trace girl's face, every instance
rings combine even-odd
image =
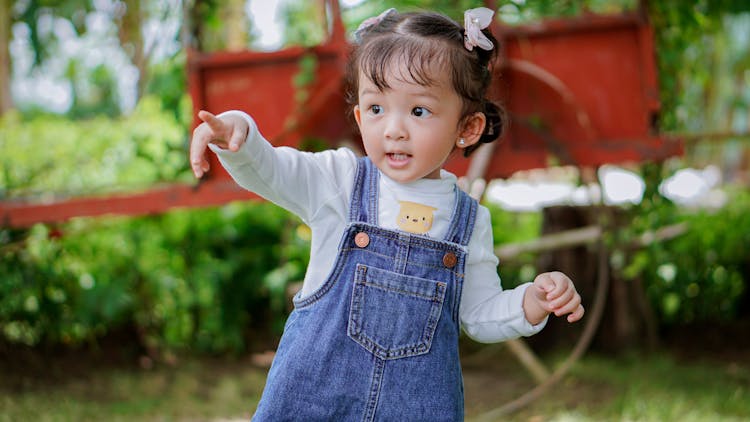
[[[446,71],[440,72],[433,85],[423,86],[403,76],[399,69],[391,65],[388,74],[387,82],[390,87],[382,91],[360,72],[359,82],[358,103],[354,108],[354,115],[360,130],[366,152],[372,161],[385,175],[401,183],[407,183],[423,178],[439,178],[442,166],[465,133],[459,126],[462,108],[461,98],[453,89]],[[477,141],[471,138],[467,138],[462,148]],[[482,129],[485,122],[482,115]]]

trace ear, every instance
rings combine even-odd
[[[484,130],[486,122],[486,116],[481,112],[477,112],[466,117],[462,122],[462,126],[459,132],[459,139],[456,140],[456,146],[459,148],[464,148],[476,144],[479,140]],[[460,139],[464,140],[464,144],[459,144]]]
[[[355,105],[353,109],[353,111],[354,117],[358,126],[361,132],[361,113],[360,109],[358,105]]]

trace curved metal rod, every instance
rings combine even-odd
[[[558,94],[565,104],[567,106],[574,110],[577,123],[583,128],[587,137],[586,141],[593,141],[597,139],[598,135],[592,125],[589,115],[577,99],[574,93],[557,77],[543,68],[527,60],[521,59],[508,59],[504,66],[514,71],[529,75],[542,83]]]
[[[602,318],[610,281],[608,264],[609,254],[602,237],[598,242],[598,280],[596,293],[593,306],[581,336],[573,350],[566,360],[558,367],[548,379],[518,398],[479,416],[475,421],[482,422],[496,421],[503,416],[515,412],[530,404],[546,393],[551,386],[560,381],[563,377],[580,358],[589,346]]]
[[[561,380],[585,352],[590,344],[602,318],[610,281],[608,268],[609,252],[604,243],[603,238],[600,234],[598,241],[598,274],[597,287],[592,308],[587,319],[584,330],[570,355],[551,375],[531,390],[514,400],[481,415],[476,420],[480,422],[487,422],[494,421],[503,416],[517,411],[533,402],[545,393],[553,385]],[[493,149],[489,147],[494,144],[487,144],[479,148],[475,153],[482,154],[472,159],[468,174],[482,174],[489,161],[487,157],[492,155]],[[470,179],[465,181],[464,189],[471,189],[474,180]],[[529,370],[534,373],[536,365],[541,365],[542,369],[544,365],[537,361]],[[472,196],[476,199],[481,198],[482,193],[473,192]],[[526,344],[522,340],[514,339],[508,341],[517,341],[522,346]],[[601,227],[599,232],[604,233]],[[534,357],[533,352],[530,356]]]

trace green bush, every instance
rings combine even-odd
[[[738,306],[750,280],[747,271],[750,266],[750,220],[747,216],[747,211],[750,207],[750,192],[744,189],[733,189],[728,192],[730,200],[719,210],[700,210],[678,209],[664,202],[654,207],[647,208],[633,220],[633,227],[650,226],[656,220],[662,222],[685,222],[688,228],[686,233],[669,241],[655,243],[644,249],[637,251],[624,271],[626,278],[642,277],[648,295],[661,323],[666,325],[696,322],[718,322],[732,320],[738,316]]]
[[[215,209],[174,211],[157,217],[78,219],[53,229],[40,224],[28,231],[2,230],[0,249],[0,322],[3,337],[11,341],[29,344],[52,343],[74,344],[96,338],[124,325],[137,328],[144,347],[151,349],[188,349],[206,352],[243,351],[255,340],[268,340],[269,327],[280,328],[286,316],[286,284],[302,278],[308,254],[308,243],[292,230],[299,224],[287,213],[270,203],[236,203]],[[272,272],[280,266],[286,271],[282,274]]]
[[[187,160],[188,124],[161,108],[161,100],[155,97],[146,97],[140,101],[133,114],[122,118],[110,118],[102,116],[84,120],[71,120],[62,116],[50,115],[38,115],[27,118],[16,112],[10,112],[0,117],[0,148],[3,152],[0,162],[0,199],[42,196],[46,198],[89,194],[97,192],[130,191],[165,181],[191,181],[192,177]],[[189,100],[183,96],[181,115],[189,115]]]
[[[0,338],[29,345],[91,342],[122,327],[136,330],[145,349],[188,349],[209,352],[242,351],[281,332],[288,308],[287,285],[302,278],[308,257],[308,241],[297,236],[299,223],[293,216],[269,203],[236,203],[213,209],[177,210],[158,216],[130,218],[79,218],[60,225],[37,225],[30,229],[0,228]],[[0,147],[5,151],[0,166],[0,198],[61,197],[89,194],[95,192],[130,191],[165,181],[193,181],[187,158],[189,99],[184,95],[177,109],[166,109],[158,97],[144,97],[130,116],[118,118],[99,117],[75,121],[52,115],[23,116],[12,112],[0,118]]]

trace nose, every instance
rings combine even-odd
[[[396,114],[392,114],[388,119],[385,126],[385,130],[384,135],[386,139],[395,140],[403,140],[407,139],[407,131],[402,118]]]

